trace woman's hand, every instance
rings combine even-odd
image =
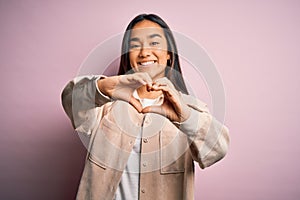
[[[104,94],[112,98],[129,102],[132,105],[140,112],[142,111],[142,106],[138,100],[133,97],[133,91],[138,88],[144,85],[148,86],[149,88],[152,84],[152,80],[148,73],[136,73],[132,74],[107,77],[103,79],[99,79],[97,83],[98,85],[99,90]]]
[[[186,120],[187,120],[190,115],[191,110],[183,101],[180,94],[175,88],[171,81],[167,78],[166,77],[158,79],[151,85],[150,90],[158,91],[162,91],[164,96],[164,101],[162,105],[160,106],[149,106],[141,110],[142,113],[155,113],[160,114],[168,118],[169,120],[178,122],[182,122]]]

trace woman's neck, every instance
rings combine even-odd
[[[138,88],[137,89],[138,96],[143,99],[144,98],[150,99],[154,99],[158,97],[162,94],[162,91],[147,91],[147,87],[145,86],[146,85],[142,86]]]

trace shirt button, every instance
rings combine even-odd
[[[151,123],[151,121],[152,121],[150,117],[147,117],[145,120],[145,122],[147,125]]]
[[[148,143],[148,138],[144,138],[143,141],[144,143]]]
[[[133,143],[133,141],[130,141],[129,144],[132,145]]]
[[[145,161],[143,164],[143,167],[146,167],[147,165],[147,163]]]
[[[141,192],[144,193],[145,193],[145,189],[142,189]]]

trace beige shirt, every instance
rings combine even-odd
[[[205,104],[192,96],[181,94],[183,101],[192,109],[190,118],[181,124],[174,124],[164,117],[160,115],[152,113],[145,114],[139,113],[129,103],[122,101],[112,101],[99,93],[95,83],[99,76],[85,76],[76,78],[66,86],[62,94],[62,102],[65,110],[78,134],[89,138],[88,153],[77,195],[77,199],[81,200],[104,199],[112,200],[115,195],[134,145],[135,140],[142,130],[139,186],[139,199],[144,200],[152,199],[161,200],[192,200],[194,196],[194,160],[202,169],[210,166],[223,158],[227,151],[229,143],[228,129],[221,123],[211,116]]]

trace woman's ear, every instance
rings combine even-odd
[[[171,56],[169,52],[167,55],[167,60],[170,60],[171,58]]]
[[[172,63],[171,59],[171,56],[169,52],[167,55],[167,66],[171,67],[171,61]]]

